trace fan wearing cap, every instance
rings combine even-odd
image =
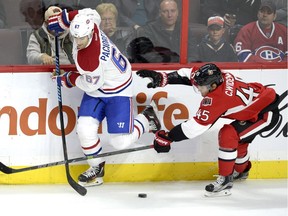
[[[224,36],[225,31],[224,24],[224,20],[222,17],[218,16],[213,16],[208,19],[207,26],[208,33],[197,46],[197,48],[192,56],[192,61],[197,62],[236,62],[238,61],[237,56],[232,45],[228,42],[226,40]]]
[[[234,26],[235,25],[240,25],[242,26],[257,19],[255,12],[257,12],[258,9],[261,3],[261,0],[201,0],[201,15],[203,23],[207,23],[206,22],[209,17],[217,15],[223,17],[225,22],[225,26],[229,28]]]
[[[44,17],[44,21],[41,27],[33,32],[30,36],[27,48],[26,53],[28,64],[37,64],[50,65],[55,64],[55,37],[49,29],[47,28],[48,24],[48,18],[53,15],[58,14],[62,12],[62,8],[55,6],[50,6],[45,12]],[[59,48],[59,57],[61,64],[75,64],[72,55],[72,47],[73,45],[70,39],[68,28],[66,31],[62,32],[59,36],[60,45]]]
[[[256,22],[252,22],[242,27],[234,41],[236,53],[237,53],[239,61],[244,62],[276,62],[287,61],[287,27],[274,21],[276,18],[276,6],[274,2],[270,0],[263,0],[257,14],[258,19]]]

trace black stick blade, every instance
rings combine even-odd
[[[8,167],[4,164],[1,162],[0,163],[0,171],[6,174],[10,174],[13,173],[13,169],[9,167]]]
[[[84,187],[78,184],[73,180],[73,182],[69,180],[69,183],[72,188],[81,195],[84,196],[87,194],[87,189]]]

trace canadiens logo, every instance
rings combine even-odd
[[[212,98],[208,97],[206,97],[201,101],[203,102],[201,102],[203,106],[211,106],[212,104]]]
[[[260,57],[265,60],[275,62],[281,62],[284,57],[284,53],[280,50],[277,48],[269,46],[263,46],[256,50],[255,55]]]

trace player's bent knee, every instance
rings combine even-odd
[[[131,134],[111,134],[109,138],[109,144],[113,146],[115,149],[119,150],[124,149],[130,146],[133,142],[131,136]]]
[[[219,146],[222,148],[233,149],[237,148],[239,141],[239,136],[237,132],[233,126],[229,124],[226,124],[220,129],[218,137],[219,142]]]
[[[79,117],[78,121],[77,122],[77,133],[80,140],[86,139],[97,140],[98,138],[98,132],[99,124],[98,120],[95,119],[91,117]]]

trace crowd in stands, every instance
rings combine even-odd
[[[100,28],[129,60],[132,63],[144,63],[179,62],[180,57],[182,0],[176,0],[69,0],[65,1],[53,0],[13,0],[8,2],[0,0],[0,33],[5,30],[20,33],[24,59],[14,64],[55,64],[55,47],[54,36],[47,29],[47,16],[63,9],[71,10],[87,8],[88,7],[97,10],[102,19]],[[197,19],[189,20],[187,48],[187,56],[188,62],[274,62],[287,61],[287,0],[197,0],[190,0],[190,8],[199,12]],[[60,37],[60,61],[64,64],[73,64],[71,53],[72,40],[69,36],[69,32],[65,32]],[[0,48],[5,49],[6,42],[4,38],[0,44]],[[4,65],[5,61],[0,58],[0,64]],[[14,12],[10,12],[12,3]],[[196,23],[198,28],[192,28]],[[199,7],[195,10],[195,5]]]

